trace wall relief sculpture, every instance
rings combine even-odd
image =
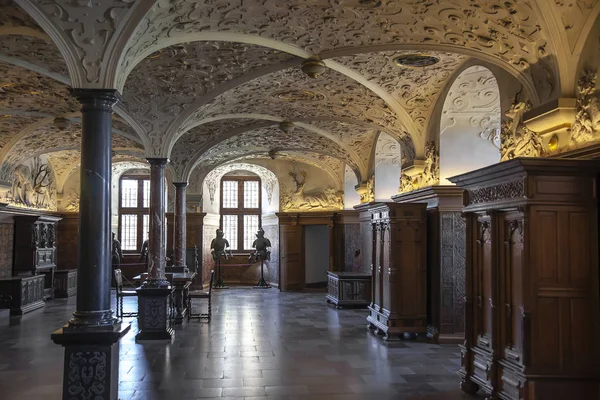
[[[356,188],[356,192],[360,195],[360,203],[367,203],[375,201],[374,185],[375,187],[374,175],[372,175],[367,182],[360,185]]]
[[[11,187],[5,196],[5,200],[9,205],[18,207],[51,210],[56,210],[56,189],[54,179],[54,175],[49,165],[41,162],[40,158],[36,158],[32,162],[30,166],[22,164],[17,165],[12,172],[11,181]]]
[[[570,147],[578,147],[583,144],[597,139],[598,130],[600,129],[600,102],[598,90],[596,89],[597,71],[593,70],[585,70],[582,74],[578,82],[577,93],[577,106],[576,119],[571,129]]]
[[[306,181],[307,175],[305,171],[300,171],[301,179],[299,179],[297,173],[290,171],[289,173],[296,185],[296,190],[288,190],[282,185],[280,200],[280,207],[282,212],[297,211],[314,211],[343,210],[343,196],[338,193],[335,189],[330,186],[324,189],[323,193],[311,195],[304,193],[304,188]]]
[[[428,141],[426,144],[426,158],[424,164],[423,172],[412,175],[408,174],[404,169],[401,173],[400,184],[398,189],[399,193],[406,193],[421,188],[437,185],[439,184],[440,168],[439,152],[437,151],[437,147],[434,141]]]
[[[506,161],[518,157],[542,157],[545,153],[541,136],[524,125],[523,120],[523,114],[531,108],[531,104],[527,101],[519,100],[522,90],[517,93],[509,110],[505,113],[507,120],[503,121],[501,125],[501,161]]]

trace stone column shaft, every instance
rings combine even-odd
[[[166,158],[148,158],[151,167],[150,182],[149,234],[148,260],[149,285],[163,287],[169,285],[165,278],[166,258],[166,228],[165,213],[166,209],[165,198],[165,166],[168,161]]]
[[[174,267],[186,267],[186,190],[187,182],[177,182],[173,184],[175,188],[175,199],[174,222]]]

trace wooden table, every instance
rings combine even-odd
[[[190,273],[178,273],[166,274],[173,276],[169,280],[175,288],[175,297],[174,302],[176,311],[174,321],[175,324],[181,324],[188,311],[187,308],[187,298],[191,284],[197,274],[195,271]],[[142,276],[137,274],[133,279],[136,283],[141,284]]]

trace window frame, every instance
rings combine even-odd
[[[117,236],[122,245],[123,243],[121,234],[122,230],[122,221],[123,215],[137,215],[137,245],[135,250],[122,250],[123,254],[140,254],[144,239],[144,228],[143,230],[144,215],[149,216],[149,207],[144,208],[144,181],[150,181],[150,176],[146,175],[128,175],[124,174],[119,178],[118,207],[118,229]],[[137,207],[123,207],[122,194],[123,196],[123,180],[137,180]]]
[[[220,229],[223,229],[223,215],[237,215],[237,219],[238,223],[237,228],[238,233],[237,242],[239,247],[244,245],[244,215],[258,215],[258,224],[259,230],[262,226],[262,182],[260,176],[232,176],[224,175],[220,181],[220,199],[219,203],[220,221]],[[223,208],[223,181],[237,181],[238,187],[238,208]],[[258,182],[258,208],[244,208],[244,183],[249,181],[254,181]],[[248,249],[232,249],[232,253],[237,254],[246,253],[253,250],[252,248]]]

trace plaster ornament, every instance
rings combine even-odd
[[[302,72],[304,72],[308,77],[312,78],[316,78],[320,75],[326,70],[326,66],[324,62],[317,56],[313,56],[303,61],[301,68]]]
[[[314,211],[343,210],[343,197],[333,188],[329,185],[322,194],[308,195],[304,193],[304,188],[307,176],[305,171],[300,171],[301,178],[300,180],[295,172],[290,171],[289,173],[296,185],[296,189],[287,191],[283,184],[280,196],[280,208],[282,212],[299,211]]]
[[[510,108],[506,113],[507,120],[503,121],[501,127],[501,161],[506,161],[518,157],[540,157],[544,155],[545,151],[541,136],[526,127],[523,121],[523,114],[531,108],[530,102],[520,100],[521,90],[516,95]]]
[[[381,132],[378,138],[377,143],[375,151],[375,165],[376,167],[382,164],[386,165],[390,165],[401,166],[401,153],[400,144],[393,138],[387,134]]]
[[[53,178],[53,172],[48,164],[43,164],[39,158],[32,160],[31,169],[28,165],[20,164],[15,167],[12,172],[12,186],[5,196],[5,200],[11,205],[17,207],[49,210],[56,211],[56,189]]]
[[[374,175],[372,175],[367,181],[360,184],[355,187],[356,192],[360,197],[360,203],[367,203],[375,201],[374,186]]]
[[[138,24],[125,50],[120,75],[126,75],[137,60],[161,47],[167,40],[175,41],[198,32],[214,32],[256,36],[296,46],[311,54],[322,54],[335,49],[397,44],[427,43],[440,46],[446,45],[478,52],[515,67],[536,85],[540,98],[550,98],[556,78],[555,72],[545,59],[548,55],[547,32],[541,29],[531,1],[507,1],[500,8],[496,0],[469,2],[455,0],[430,2],[408,2],[388,1],[378,2],[372,8],[359,1],[336,1],[324,0],[280,2],[271,0],[260,2],[233,2],[229,0],[215,0],[208,2],[183,2],[174,7],[168,2],[158,2]],[[225,23],[234,20],[235,24]]]
[[[426,144],[426,157],[423,164],[423,171],[412,175],[408,174],[404,169],[401,174],[398,192],[400,193],[406,193],[414,190],[431,186],[438,185],[440,180],[440,165],[439,152],[437,151],[437,147],[434,141],[428,141]]]
[[[575,122],[571,129],[570,146],[577,147],[588,142],[593,141],[598,139],[598,131],[600,127],[600,94],[596,88],[597,71],[585,70],[582,74],[578,82],[577,93],[577,110]]]
[[[64,211],[71,212],[78,212],[79,210],[80,197],[78,192],[74,191],[72,191],[67,197],[65,206],[63,207]]]
[[[47,75],[51,74],[64,83],[69,83],[69,74],[64,60],[57,47],[48,36],[44,33],[42,37],[36,37],[16,35],[5,35],[1,36],[0,45],[0,55],[10,57],[22,63],[25,62]],[[0,26],[0,31],[3,27],[4,26]]]

